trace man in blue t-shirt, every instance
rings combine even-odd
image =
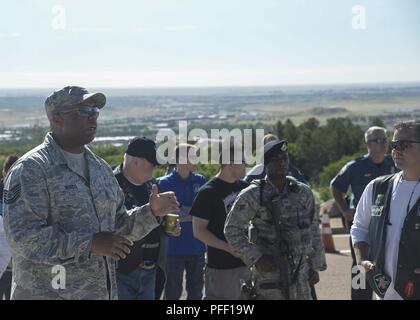
[[[168,174],[156,180],[161,192],[170,191],[174,192],[181,206],[179,213],[182,231],[179,237],[171,237],[167,238],[167,251],[165,297],[168,300],[178,300],[182,294],[183,286],[183,277],[184,269],[186,272],[186,282],[187,300],[201,300],[203,288],[203,272],[205,261],[204,255],[207,247],[199,240],[194,237],[192,226],[192,218],[190,214],[190,210],[194,199],[199,189],[206,183],[206,179],[202,174],[191,173],[196,168],[195,161],[191,159],[195,153],[196,147],[188,144],[181,144],[176,149],[176,168]]]
[[[391,157],[386,154],[388,147],[388,141],[386,131],[383,127],[371,127],[365,133],[365,141],[367,145],[368,154],[347,163],[331,182],[331,192],[336,202],[346,221],[347,226],[350,230],[357,205],[364,190],[368,183],[377,177],[393,173],[397,170]],[[352,300],[372,300],[372,291],[367,284],[365,289],[352,287],[351,294]],[[352,243],[350,238],[350,247],[353,260],[352,267],[357,264]],[[351,190],[351,196],[349,205],[345,200],[344,196],[350,186]],[[359,274],[352,274],[352,278]]]

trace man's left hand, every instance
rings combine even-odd
[[[419,274],[420,274],[420,268],[418,268],[414,270],[414,273]]]

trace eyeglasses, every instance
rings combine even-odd
[[[384,144],[388,142],[388,139],[386,138],[378,138],[374,139],[370,139],[367,141],[368,143],[373,142],[379,144]]]
[[[84,106],[82,107],[80,107],[77,109],[70,110],[66,111],[58,112],[58,114],[63,114],[70,113],[74,111],[77,111],[79,116],[84,117],[89,117],[93,116],[97,117],[99,114],[100,109],[98,107]]]
[[[401,152],[409,148],[411,143],[420,143],[420,141],[406,140],[394,140],[392,141],[391,142],[391,148]]]

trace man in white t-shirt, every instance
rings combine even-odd
[[[397,167],[403,171],[393,175],[377,178],[368,184],[358,204],[351,232],[358,264],[364,268],[369,282],[379,297],[386,299],[420,299],[420,121],[416,120],[396,124],[393,141],[391,142],[393,159]]]

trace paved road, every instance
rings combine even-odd
[[[349,250],[349,235],[334,235],[334,242],[336,250],[342,250],[342,253],[332,254],[327,254],[327,270],[320,273],[320,281],[316,286],[317,295],[320,300],[350,300],[350,284],[351,280],[350,276],[351,268],[351,258]]]

